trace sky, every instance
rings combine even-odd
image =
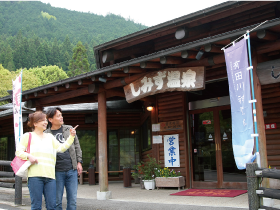
[[[72,0],[68,1],[62,0],[41,0],[41,2],[50,3],[51,6],[56,7],[65,8],[69,10],[84,12],[88,12],[100,15],[106,16],[106,14],[111,13],[115,14],[142,24],[150,27],[191,13],[219,4],[227,0],[191,0],[193,1],[185,0],[176,0],[172,1],[160,0],[142,0],[138,1],[130,0]]]

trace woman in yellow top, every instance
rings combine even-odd
[[[28,170],[28,186],[30,194],[31,202],[31,209],[33,210],[42,209],[42,194],[44,195],[47,209],[50,210],[55,210],[56,206],[56,187],[55,174],[56,152],[64,152],[70,147],[74,140],[76,133],[75,128],[70,129],[70,135],[68,139],[62,144],[58,142],[52,134],[42,132],[47,128],[48,122],[44,113],[40,111],[38,111],[29,115],[29,121],[27,125],[32,128],[31,136],[30,153],[25,153],[28,143],[29,137],[29,133],[25,133],[22,138],[20,142],[17,146],[16,155],[20,158],[24,160],[29,160],[32,164]]]

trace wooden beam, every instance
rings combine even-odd
[[[140,65],[141,68],[161,68],[162,67],[160,63],[148,62],[141,62]]]
[[[114,60],[114,54],[112,50],[108,50],[103,52],[102,53],[102,62],[104,63],[109,62],[113,60]]]
[[[176,66],[179,67],[187,67],[204,66],[213,66],[217,64],[220,64],[225,63],[225,59],[224,54],[219,54],[221,55],[217,55],[212,57],[205,58],[200,60],[198,60],[187,62],[186,63]]]
[[[274,41],[278,39],[278,34],[274,33],[264,29],[257,31],[257,37],[260,39],[262,39],[270,41]]]
[[[178,40],[183,39],[188,37],[189,33],[190,32],[186,29],[188,28],[182,27],[181,27],[177,29],[175,33],[175,38]]]
[[[123,73],[143,73],[147,70],[145,70],[139,67],[133,66],[126,66],[128,67],[124,67],[123,71],[125,72]]]
[[[179,64],[184,63],[185,60],[183,58],[177,57],[167,56],[164,56],[160,57],[160,63],[163,64]]]
[[[108,176],[107,147],[107,125],[106,121],[107,117],[106,100],[106,92],[103,91],[98,94],[98,144],[99,164],[99,182],[100,192],[107,192],[108,190]]]
[[[181,57],[184,58],[192,59],[196,59],[197,52],[193,51],[185,50],[181,52]]]
[[[126,85],[132,82],[145,75],[147,73],[141,73],[143,74],[138,74],[131,76],[126,77],[121,79],[117,79],[106,83],[103,85],[105,89],[111,89],[115,87],[121,87]]]
[[[280,41],[278,38],[278,40],[262,44],[258,46],[257,45],[256,51],[257,49],[257,54],[262,54],[278,50],[280,50]]]
[[[88,79],[81,79],[79,80],[78,81],[78,85],[88,85],[93,83],[93,81]]]
[[[212,44],[207,44],[203,47],[206,53],[207,52],[213,52],[218,53],[222,53],[224,52],[220,49],[223,47]]]
[[[114,97],[117,96],[125,98],[125,95],[123,90],[119,90],[109,89],[111,90],[107,90],[106,93],[106,98]]]
[[[76,89],[82,87],[76,83],[70,82],[72,83],[67,83],[65,84],[65,88],[70,90],[71,89]]]
[[[111,72],[107,72],[107,77],[123,77],[127,76],[127,74],[120,72],[113,72],[109,71]]]
[[[147,42],[138,44],[134,46],[129,46],[128,48],[124,49],[120,49],[116,48],[115,50],[107,50],[102,52],[102,62],[104,63],[124,58],[130,57],[136,54],[143,53],[143,52],[148,53],[153,47],[153,42],[149,41]]]
[[[40,99],[38,101],[41,105],[48,104],[55,102],[60,101],[67,99],[84,95],[87,95],[93,93],[97,93],[104,90],[103,88],[96,84],[92,84],[87,87],[82,88],[71,91],[66,92],[51,96]]]

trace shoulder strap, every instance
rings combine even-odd
[[[31,139],[32,136],[30,131],[29,134],[29,139],[27,149],[27,153],[30,153],[30,149]]]

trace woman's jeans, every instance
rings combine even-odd
[[[76,200],[77,196],[78,180],[78,175],[77,170],[75,170],[71,169],[71,170],[63,172],[58,171],[54,172],[56,173],[56,189],[57,187],[56,195],[56,210],[62,210],[62,200],[64,191],[64,187],[66,188],[67,206],[66,210],[76,210]]]
[[[28,186],[30,194],[31,202],[31,210],[41,210],[42,208],[42,195],[44,195],[47,210],[55,210],[56,206],[56,183],[55,179],[48,178],[42,177],[29,177],[28,180]]]

